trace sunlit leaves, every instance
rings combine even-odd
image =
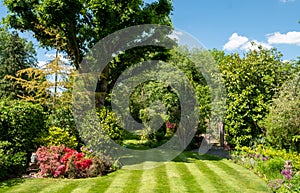
[[[215,50],[211,51],[214,57],[219,64],[220,69],[225,80],[225,85],[227,92],[227,113],[225,123],[225,127],[227,134],[227,141],[233,145],[249,145],[252,139],[259,137],[264,131],[258,126],[257,122],[263,118],[268,112],[268,106],[270,103],[272,98],[282,84],[289,76],[293,70],[292,64],[282,62],[282,54],[275,49],[265,50],[260,47],[258,49],[250,51],[243,56],[236,54],[231,54],[227,55],[223,52]]]

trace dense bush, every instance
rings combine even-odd
[[[78,152],[72,149],[66,148],[63,144],[62,146],[58,146],[42,147],[37,150],[38,162],[41,170],[40,175],[44,177],[51,177],[58,178],[56,177],[79,178],[93,177],[96,176],[103,175],[109,172],[113,171],[113,165],[111,159],[107,156],[101,156],[100,158],[94,155],[92,151]]]
[[[52,110],[52,111],[47,117],[46,123],[46,127],[49,128],[49,132],[51,127],[61,128],[61,132],[65,134],[68,134],[71,139],[72,137],[72,142],[74,138],[76,139],[75,143],[77,143],[77,147],[70,146],[70,144],[64,144],[70,147],[74,148],[78,148],[83,144],[79,135],[79,133],[76,127],[75,121],[73,116],[72,107],[71,105],[59,105],[59,106]],[[57,143],[55,144],[50,144],[53,145],[59,145],[64,143]],[[48,144],[43,144],[46,145]]]
[[[173,89],[165,83],[156,81],[149,81],[138,86],[132,94],[130,100],[130,111],[135,120],[145,125],[140,135],[142,140],[150,140],[153,142],[157,141],[161,141],[164,137],[166,133],[166,129],[165,124],[162,124],[167,120],[171,120],[174,122],[178,122],[180,118],[180,106],[179,99]]]
[[[17,175],[25,171],[26,166],[31,153],[35,151],[39,144],[36,139],[39,137],[44,130],[44,121],[45,117],[43,109],[40,105],[27,102],[14,100],[13,101],[3,100],[0,103],[0,145],[2,143],[0,160],[1,164],[1,170],[0,174],[2,178],[6,176]]]
[[[106,154],[111,151],[115,151],[114,148],[111,148],[114,142],[121,144],[125,136],[125,130],[121,128],[118,120],[115,115],[109,108],[103,107],[96,113],[95,117],[88,113],[86,115],[81,123],[79,133],[86,145],[92,148],[96,151]]]
[[[262,126],[266,129],[266,136],[269,143],[273,146],[277,148],[284,149],[291,149],[300,152],[300,90],[300,72],[294,74],[293,78],[285,83],[281,88],[279,96],[273,100],[269,113],[266,117],[260,124]]]
[[[78,142],[75,136],[73,136],[67,131],[61,128],[53,126],[48,129],[48,131],[44,132],[40,138],[38,139],[43,146],[54,146],[65,145],[68,147],[76,149],[78,145]]]
[[[14,99],[18,98],[20,94],[21,95],[26,95],[36,90],[32,89],[28,93],[25,88],[15,84],[15,81],[9,79],[7,76],[15,76],[18,71],[27,68],[36,66],[37,62],[36,57],[36,53],[33,43],[28,41],[24,38],[19,37],[19,33],[17,31],[9,30],[1,25],[0,28],[0,98],[7,97]],[[29,77],[23,76],[22,79],[26,79]]]
[[[11,143],[7,141],[0,141],[0,180],[3,179],[5,179],[7,177],[15,177],[21,174],[24,169],[24,167],[26,164],[26,153],[24,152],[18,152],[15,150],[14,149]]]
[[[118,120],[115,115],[110,109],[103,107],[98,111],[98,115],[100,122],[101,127],[109,137],[113,140],[118,143],[121,143],[124,138],[124,132],[125,130],[121,128],[121,127]]]
[[[36,150],[39,144],[34,143],[36,137],[37,137],[45,130],[44,127],[45,114],[44,114],[42,106],[38,104],[33,104],[28,102],[20,101],[16,101],[18,100],[12,101],[5,100],[0,102],[0,141],[9,141],[17,152],[23,152],[30,153]]]
[[[226,134],[226,140],[231,146],[240,145],[248,146],[254,138],[259,138],[263,133],[263,129],[258,124],[268,113],[268,105],[270,104],[273,97],[284,82],[294,72],[293,64],[291,63],[282,62],[282,54],[275,49],[267,50],[258,45],[258,49],[255,49],[248,52],[243,56],[241,56],[237,53],[226,55],[224,52],[215,50],[212,53],[217,62],[223,77],[225,81],[225,85],[227,94],[226,103],[227,103],[224,127]]]
[[[246,147],[237,148],[232,154],[232,158],[234,162],[244,166],[245,167],[250,169],[267,181],[270,185],[270,188],[275,192],[295,192],[300,191],[300,176],[300,154],[296,152],[288,152],[285,150],[278,150],[271,148],[265,148],[261,145],[254,148]],[[292,171],[285,168],[285,162],[288,160],[292,162]]]

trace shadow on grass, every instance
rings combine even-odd
[[[179,162],[192,163],[196,161],[197,160],[204,160],[219,161],[226,158],[224,158],[207,154],[201,155],[196,152],[187,151],[182,153],[171,161],[175,162]]]
[[[211,149],[206,153],[208,154],[199,154],[197,150],[191,151],[185,151],[179,154],[177,153],[178,156],[172,160],[169,161],[178,162],[192,163],[198,160],[205,160],[218,161],[223,159],[227,159],[230,157],[228,152],[224,150],[220,149]],[[161,155],[153,157],[154,156],[147,156],[147,153],[137,156],[139,155],[131,155],[129,154],[124,156],[120,158],[119,162],[120,162],[122,166],[140,164],[146,161],[159,163],[160,162],[166,162],[160,157],[164,157],[164,155],[168,155],[168,154],[172,155],[174,152],[166,150],[167,151],[160,150]],[[147,150],[152,149],[161,145],[167,142],[169,138],[165,138],[164,140],[158,142],[154,142],[147,140],[138,140],[135,135],[133,135],[128,139],[124,140],[123,143],[124,147],[134,150]]]
[[[175,158],[169,161],[172,162],[179,162],[190,163],[194,163],[199,160],[218,161],[225,159],[227,158],[218,157],[213,155],[206,154],[202,155],[201,155],[196,152],[186,151],[182,153]],[[119,162],[122,167],[125,166],[134,167],[132,166],[143,164],[147,162],[159,164],[163,164],[167,162],[165,161],[161,161],[163,160],[158,157],[149,157],[149,159],[145,160],[145,158],[141,158],[136,156],[130,155],[123,157],[119,160]]]
[[[18,185],[24,182],[25,180],[26,179],[16,178],[14,179],[7,180],[3,181],[0,181],[0,188],[11,187]]]

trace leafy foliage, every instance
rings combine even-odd
[[[270,108],[269,114],[260,123],[266,130],[266,136],[269,143],[273,146],[277,148],[284,149],[289,149],[293,150],[300,151],[300,108],[299,110],[300,102],[300,73],[298,72],[291,77],[291,79],[284,83],[281,88],[278,96],[274,99]]]
[[[68,147],[73,148],[77,148],[78,144],[76,137],[71,135],[70,134],[69,132],[61,128],[53,126],[49,128],[48,132],[43,133],[42,137],[39,139],[42,145],[47,146],[56,146],[65,145]]]
[[[210,115],[211,95],[205,78],[198,68],[199,66],[204,67],[207,62],[211,57],[208,52],[201,50],[189,50],[185,47],[180,47],[169,51],[168,63],[163,63],[152,72],[147,72],[147,74],[155,73],[152,77],[163,77],[164,81],[157,81],[153,80],[142,83],[136,87],[130,98],[130,112],[137,122],[143,123],[145,127],[143,134],[143,138],[154,140],[162,140],[166,133],[166,127],[164,123],[171,122],[177,125],[180,121],[181,111],[181,106],[188,101],[179,101],[179,93],[183,94],[185,93],[174,89],[182,83],[181,75],[184,74],[195,93],[199,106],[198,108],[199,112],[199,121],[198,130],[203,133],[206,131]],[[188,58],[192,58],[199,63],[198,66]],[[176,131],[176,128],[172,131]]]
[[[83,144],[79,135],[79,133],[76,127],[72,111],[72,107],[70,104],[66,104],[64,103],[60,104],[60,98],[57,98],[57,100],[58,104],[57,104],[55,109],[50,109],[51,111],[47,117],[46,122],[46,127],[48,128],[55,127],[63,129],[61,134],[64,133],[69,135],[70,139],[75,139],[75,141],[71,140],[73,145],[71,145],[70,143],[68,147],[74,148],[77,149]],[[59,145],[62,142],[58,142]],[[72,146],[76,144],[78,145],[76,146]]]
[[[31,102],[37,102],[44,105],[53,105],[56,109],[57,104],[64,105],[72,103],[71,102],[70,90],[73,82],[69,81],[74,77],[76,73],[71,67],[63,64],[59,56],[52,61],[46,64],[45,68],[40,69],[31,67],[17,71],[14,75],[6,75],[6,79],[13,81],[15,85],[23,89],[27,93],[18,93],[18,98]],[[50,81],[49,76],[53,76],[55,79],[54,81]],[[57,95],[61,92],[61,96]],[[60,91],[58,94],[58,89]]]
[[[100,122],[101,127],[110,138],[111,139],[118,143],[121,143],[124,137],[124,130],[120,127],[119,122],[114,113],[108,108],[102,108],[98,111],[98,115]]]
[[[0,27],[0,97],[7,97],[16,98],[20,94],[25,95],[26,93],[25,89],[19,86],[16,86],[12,80],[4,79],[8,75],[15,76],[18,71],[27,68],[32,67],[36,65],[35,51],[33,48],[33,44],[18,36],[16,32],[9,33],[6,29]],[[30,77],[23,76],[23,79],[27,79]]]
[[[169,14],[171,10],[170,2],[166,0],[144,5],[142,0],[138,0],[129,2],[101,1],[71,1],[53,0],[33,1],[27,0],[17,4],[15,1],[5,0],[4,3],[8,8],[10,12],[5,21],[12,27],[21,30],[31,30],[42,46],[53,48],[67,53],[70,57],[77,69],[87,48],[91,47],[101,39],[110,34],[118,30],[129,26],[147,23],[160,23],[165,24],[170,23]]]
[[[0,178],[15,175],[20,175],[23,171],[24,173],[30,154],[35,151],[40,144],[37,140],[40,136],[45,130],[44,124],[45,116],[43,109],[39,104],[34,104],[23,101],[11,100],[1,100],[0,103],[0,163],[1,172],[0,173]]]
[[[91,113],[87,113],[82,122],[82,125],[78,128],[80,128],[79,133],[86,145],[92,148],[96,151],[104,154],[114,150],[115,149],[110,149],[111,147],[112,140],[117,143],[121,144],[124,138],[125,134],[125,130],[121,128],[118,120],[113,112],[108,108],[104,107],[100,109],[96,112],[96,117],[93,117]]]
[[[10,11],[4,22],[11,27],[23,31],[32,31],[34,35],[43,47],[50,48],[54,48],[62,53],[66,53],[77,70],[80,68],[80,64],[88,49],[94,46],[100,40],[118,30],[135,25],[146,24],[156,24],[171,25],[171,23],[169,15],[172,9],[171,0],[160,0],[156,2],[144,4],[142,0],[127,1],[95,0],[91,1],[81,0],[44,0],[40,1],[22,0],[22,2],[11,0],[5,0],[4,3]],[[131,64],[141,61],[149,55],[149,52],[156,53],[161,53],[165,49],[149,46],[152,48],[137,48],[125,53],[120,57],[120,61],[113,64],[109,64],[103,71],[99,79],[96,91],[98,93],[96,103],[97,108],[104,105],[107,95],[110,91],[109,84],[113,85],[116,80],[114,72],[121,72]],[[156,56],[162,54],[154,54]]]
[[[162,139],[166,133],[166,127],[163,123],[169,120],[176,122],[178,122],[180,118],[179,109],[179,100],[175,92],[169,87],[164,83],[160,82],[150,81],[151,82],[144,83],[137,87],[135,91],[131,94],[130,109],[131,113],[136,120],[144,125],[146,127],[143,129],[142,138],[143,140],[147,139],[154,140],[162,140]],[[161,122],[161,125],[157,125]]]
[[[281,60],[282,55],[276,49],[266,50],[259,46],[258,45],[258,50],[252,50],[246,53],[244,57],[240,57],[237,53],[227,55],[223,52],[215,50],[212,51],[212,54],[218,63],[224,79],[227,92],[227,105],[225,121],[225,128],[227,141],[232,145],[249,145],[251,140],[257,138],[265,131],[258,125],[258,121],[262,120],[264,116],[268,113],[268,106],[276,92],[293,71],[293,67],[291,63],[286,63]]]
[[[11,177],[15,177],[21,174],[24,170],[24,168],[26,164],[26,153],[24,152],[17,152],[13,147],[12,143],[11,143],[7,141],[0,141],[0,180],[10,176]]]
[[[289,153],[285,150],[278,150],[269,147],[265,147],[261,145],[256,145],[258,146],[252,148],[244,146],[245,147],[238,147],[232,154],[232,158],[234,162],[252,170],[269,183],[269,185],[273,192],[298,192],[299,188],[300,178],[299,179],[300,171],[300,157],[299,153],[290,151]],[[285,161],[288,161],[292,163],[292,170],[285,168]]]
[[[10,101],[6,100],[2,100],[0,103],[0,141],[6,141],[10,142],[13,148],[15,153],[18,152],[26,152],[28,155],[36,150],[39,144],[34,142],[37,137],[45,130],[45,125],[44,123],[45,119],[45,115],[42,106],[38,104],[33,104],[28,102],[22,101],[12,100]]]

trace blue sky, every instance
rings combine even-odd
[[[174,0],[174,9],[172,17],[174,26],[191,34],[199,40],[203,45],[209,49],[215,48],[219,49],[223,49],[227,52],[243,52],[249,50],[249,41],[254,41],[258,42],[267,48],[275,47],[284,54],[283,60],[296,59],[300,54],[300,25],[298,22],[300,19],[300,0]]]
[[[255,41],[267,48],[275,47],[284,54],[284,60],[296,59],[300,54],[300,25],[298,22],[300,19],[300,0],[173,0],[174,9],[172,16],[174,27],[189,33],[199,40],[208,49],[216,48],[220,50],[224,50],[229,53],[232,52],[245,52],[249,49],[254,49],[248,46],[250,41]],[[48,60],[45,56],[45,50],[39,50],[38,53],[39,60]],[[0,18],[6,14],[6,10],[1,4],[0,11]],[[30,37],[30,34],[25,34],[24,37]],[[146,0],[146,2],[150,2],[154,0]],[[36,42],[34,43],[38,46]]]

